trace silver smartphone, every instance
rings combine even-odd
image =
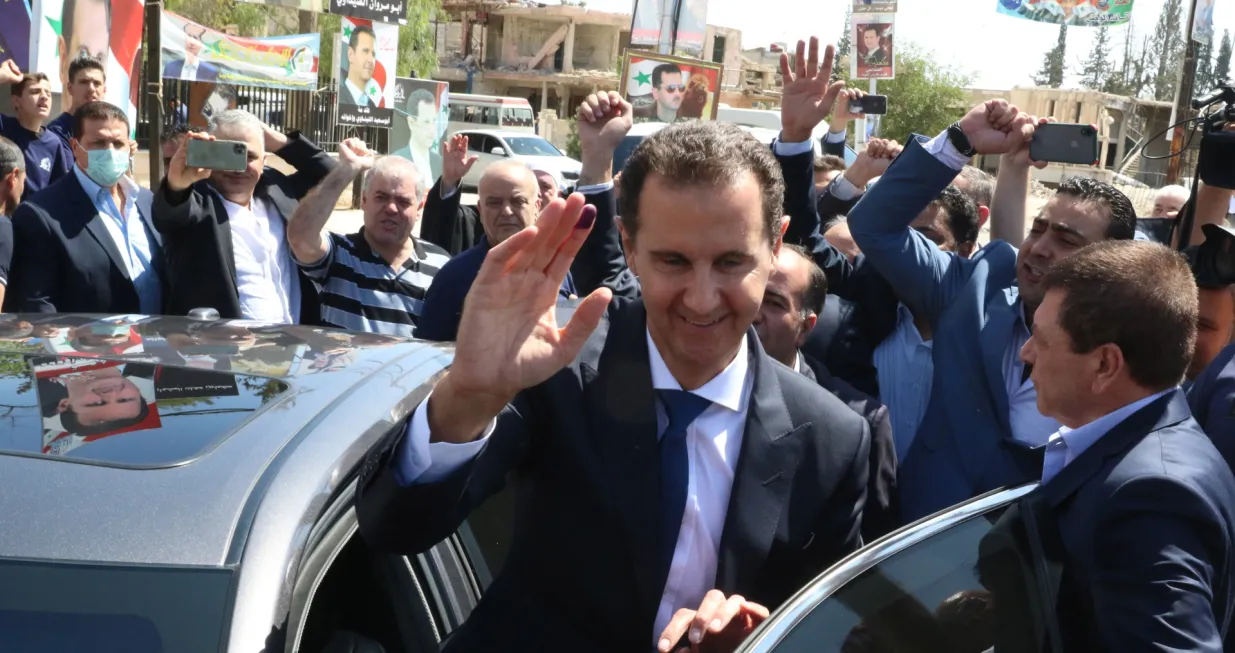
[[[187,162],[187,167],[227,171],[241,171],[246,169],[248,163],[247,154],[247,144],[243,142],[218,140],[212,141],[193,139],[188,141]]]

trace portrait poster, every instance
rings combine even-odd
[[[1216,0],[1196,0],[1192,32],[1192,40],[1202,44],[1209,44],[1213,38],[1214,34],[1213,14],[1214,6]]]
[[[664,3],[671,3],[675,0],[634,0],[634,5],[632,9],[632,18],[630,46],[655,47],[660,43],[662,14]]]
[[[894,79],[895,73],[894,22],[896,14],[866,14],[852,16],[852,36],[853,49],[850,59],[850,74],[853,79]]]
[[[317,33],[263,38],[252,38],[233,36],[211,29],[172,13],[164,11],[162,17],[161,68],[163,78],[191,81],[295,90],[313,90],[317,89],[321,35]]]
[[[897,0],[853,0],[852,13],[857,14],[880,13],[895,13],[897,10]]]
[[[673,53],[678,56],[693,58],[702,58],[704,53],[704,44],[706,35],[708,0],[678,0],[679,4],[676,26]]]
[[[1131,19],[1134,0],[997,0],[996,10],[998,14],[1012,16],[1034,21],[1053,24],[1065,24],[1071,26],[1094,26],[1102,24],[1115,25],[1125,24]]]
[[[387,23],[406,24],[407,9],[404,0],[329,0],[329,13],[339,15]]]
[[[144,0],[40,0],[32,4],[30,60],[28,69],[47,72],[53,93],[61,93],[67,81],[68,69],[72,59],[81,54],[88,54],[105,62],[107,80],[105,100],[125,110],[129,118],[131,134],[135,132],[137,121],[136,96],[138,87],[131,81],[138,78],[141,58],[137,56],[142,44]],[[63,111],[72,111],[66,94],[61,98]]]
[[[415,164],[426,187],[432,187],[441,174],[442,164],[441,146],[449,121],[448,83],[411,78],[396,78],[394,110],[394,118],[389,140],[390,154],[410,160]]]
[[[27,0],[0,0],[0,63],[10,60],[15,61],[18,67],[24,71],[29,69],[29,54],[31,21],[30,8]]]
[[[357,18],[341,17],[340,41],[335,47],[343,56],[338,57],[338,69],[334,78],[338,80],[337,99],[337,123],[343,125],[388,128],[392,125],[399,26]]]
[[[50,356],[31,359],[36,391],[43,421],[42,454],[61,457],[86,444],[124,433],[161,428],[162,424],[155,389],[155,366],[143,363],[87,358]]]
[[[723,68],[720,64],[635,50],[625,50],[619,92],[632,104],[634,122],[675,122],[693,119],[714,120],[718,111],[720,82]]]

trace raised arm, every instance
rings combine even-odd
[[[293,199],[301,199],[324,179],[336,165],[332,157],[298,131],[283,134],[263,123],[266,152],[277,155],[297,171],[288,177],[289,193]]]
[[[479,157],[467,154],[468,138],[465,134],[455,134],[445,141],[442,158],[442,175],[427,195],[421,221],[421,238],[445,249],[453,256],[471,247],[478,238],[476,234],[483,230],[478,215],[461,205],[460,182],[476,162]]]
[[[1030,220],[1027,214],[1027,205],[1032,167],[1045,168],[1048,163],[1031,161],[1029,157],[1029,143],[1025,142],[1001,156],[991,208],[991,241],[1002,240],[1018,248],[1024,239]],[[1045,118],[1038,121],[1038,124],[1044,124],[1054,119]]]
[[[172,234],[195,223],[215,219],[213,204],[205,194],[194,189],[194,184],[208,178],[213,171],[206,168],[192,168],[187,166],[187,155],[188,143],[193,140],[214,140],[214,136],[203,133],[189,132],[186,136],[169,163],[167,172],[159,187],[155,192],[152,204],[152,219],[155,227],[161,234]]]
[[[577,188],[597,210],[596,223],[570,269],[580,295],[589,293],[601,287],[608,287],[616,296],[633,299],[640,295],[640,287],[627,265],[622,247],[618,225],[616,195],[612,170],[613,154],[632,126],[632,107],[616,92],[603,92],[590,96],[579,106],[578,129],[583,162]]]
[[[360,139],[350,138],[340,143],[338,148],[339,162],[317,187],[310,191],[298,205],[286,228],[286,236],[294,258],[299,264],[308,265],[322,262],[330,253],[330,239],[325,229],[339,197],[353,182],[357,176],[373,166],[374,156]]]
[[[970,273],[966,259],[941,251],[909,225],[955,178],[970,157],[960,153],[946,131],[932,140],[915,137],[882,177],[854,208],[848,222],[852,236],[869,263],[886,278],[903,302],[933,318],[947,306]],[[977,106],[958,123],[960,130],[977,154],[1001,154],[1032,138],[1034,125],[1004,100],[992,100]]]

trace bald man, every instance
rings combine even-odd
[[[517,161],[502,161],[489,166],[482,175],[478,185],[480,220],[484,234],[475,246],[461,253],[443,266],[430,285],[415,333],[418,338],[437,341],[454,341],[456,336],[465,298],[472,285],[489,250],[535,222],[542,205],[540,182],[535,174],[527,165]],[[567,300],[577,294],[572,276],[567,274],[559,293],[561,300]]]

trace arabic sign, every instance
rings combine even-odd
[[[393,119],[394,93],[399,27],[395,25],[345,16],[341,18],[340,41],[335,48],[346,55],[339,57],[337,108],[337,124],[389,128]]]
[[[410,160],[415,164],[428,189],[441,174],[442,163],[441,144],[449,123],[448,83],[410,78],[396,78],[394,111],[395,115],[389,142],[391,154]]]
[[[852,79],[893,79],[895,75],[895,62],[893,37],[895,14],[870,14],[868,15],[853,15],[852,20],[852,34],[853,52],[850,57],[850,71]]]
[[[20,69],[24,71],[29,69],[30,22],[30,9],[25,0],[0,0],[0,63],[11,59],[15,61]]]
[[[897,0],[853,0],[852,14],[878,13],[893,13],[897,11]]]
[[[678,0],[680,3],[673,51],[675,55],[699,59],[703,57],[707,22],[707,16],[708,0]]]
[[[329,0],[329,11],[333,14],[389,23],[406,24],[406,11],[405,0]]]
[[[692,119],[714,120],[719,106],[718,97],[722,68],[719,64],[634,50],[626,50],[624,58],[620,92],[633,106],[633,118],[635,122],[675,122]]]
[[[165,10],[162,14],[162,35],[161,60],[163,77],[183,80],[297,90],[316,90],[320,51],[320,33],[260,38],[231,36],[203,26]]]
[[[997,13],[1004,15],[1014,16],[1039,22],[1077,26],[1091,26],[1103,24],[1113,25],[1126,24],[1131,18],[1133,0],[998,0]]]
[[[672,2],[672,0],[634,0],[634,5],[632,13],[632,20],[630,45],[634,46],[655,47],[659,44],[661,34],[662,2]]]

